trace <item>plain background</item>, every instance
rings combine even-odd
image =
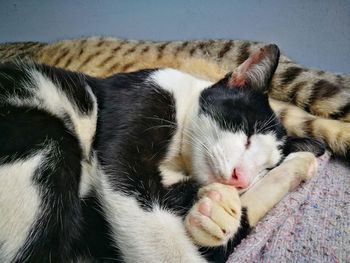
[[[346,73],[350,73],[350,0],[294,0],[288,1],[280,0],[212,1],[200,0],[196,1],[190,0],[167,1],[163,0],[127,0],[78,0],[74,1],[62,0],[57,1],[49,0],[0,0],[0,42],[21,41],[50,41],[92,35],[103,35],[134,39],[165,40],[182,40],[215,38],[228,39],[245,39],[277,43],[286,54],[301,64],[326,70]]]

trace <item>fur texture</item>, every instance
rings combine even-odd
[[[250,41],[230,40],[211,40],[163,42],[137,41],[109,38],[90,37],[86,38],[61,41],[49,44],[32,42],[26,43],[12,43],[0,45],[0,61],[8,61],[16,58],[26,59],[87,74],[98,77],[105,77],[120,72],[128,72],[145,68],[166,67],[172,67],[212,81],[216,81],[245,61],[253,51],[259,49],[264,44]],[[349,157],[350,139],[350,108],[350,76],[306,68],[295,63],[287,57],[282,55],[272,82],[272,87],[269,93],[271,107],[282,120],[283,124],[290,135],[311,137],[324,141],[335,154]]]
[[[6,262],[62,262],[112,259],[128,262],[204,262],[208,259],[217,262],[223,262],[233,248],[268,210],[298,183],[314,175],[315,157],[310,153],[304,152],[291,154],[283,161],[283,148],[293,149],[279,120],[274,115],[265,93],[271,78],[261,77],[250,86],[237,86],[232,73],[215,84],[172,69],[146,70],[114,76],[103,80],[46,66],[15,64],[5,64],[0,67],[0,130],[1,134],[0,165],[0,205],[5,214],[0,221],[0,259]],[[240,198],[236,188],[248,188],[259,174],[279,164],[283,163],[271,171]],[[244,99],[259,102],[262,111],[254,115],[254,110],[238,102]],[[238,172],[237,160],[257,167],[251,176],[247,171]],[[279,55],[263,70],[272,76]],[[255,118],[265,124],[274,121],[273,126],[255,126],[247,121]],[[257,68],[249,66],[242,74],[249,78]],[[249,118],[240,120],[232,109],[237,103],[241,115]],[[207,129],[203,134],[190,134],[198,125]],[[261,51],[270,50],[277,55],[278,47],[272,46]],[[290,170],[288,176],[282,176],[281,168]],[[246,176],[244,185],[237,179]],[[265,88],[258,92],[253,85]],[[264,189],[269,189],[269,195],[265,194]],[[220,118],[227,121],[220,124]],[[258,207],[254,200],[260,200]]]

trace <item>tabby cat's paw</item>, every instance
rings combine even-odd
[[[195,244],[205,247],[212,247],[224,245],[228,242],[228,240],[234,236],[240,226],[241,212],[241,202],[237,191],[234,187],[217,183],[213,183],[200,189],[198,194],[200,199],[197,201],[189,212],[185,220],[185,225],[188,232],[192,238]]]

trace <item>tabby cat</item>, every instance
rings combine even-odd
[[[6,63],[0,67],[0,262],[71,262],[96,260],[100,261],[145,262],[224,262],[233,247],[265,213],[302,180],[306,180],[315,173],[316,159],[311,152],[293,152],[307,148],[319,155],[324,152],[323,145],[314,140],[289,137],[269,105],[267,91],[278,62],[279,52],[277,46],[269,45],[254,53],[232,73],[215,83],[210,82],[173,69],[152,69],[120,74],[104,79],[100,79],[43,65]]]
[[[145,68],[164,67],[172,67],[212,81],[216,81],[222,78],[226,73],[245,61],[252,52],[262,47],[263,43],[235,40],[214,40],[166,42],[137,41],[108,38],[92,37],[55,42],[50,44],[33,42],[0,44],[0,61],[8,61],[15,58],[30,59],[38,63],[42,63],[99,77],[105,77],[120,72],[128,72]],[[337,74],[303,67],[293,62],[285,56],[281,56],[278,67],[272,81],[272,87],[269,93],[271,106],[286,128],[289,135],[305,137],[306,136],[323,140],[335,154],[350,157],[350,123],[350,89],[350,75],[337,75]],[[299,107],[293,107],[290,103],[294,104]]]

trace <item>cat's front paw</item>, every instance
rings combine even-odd
[[[310,152],[296,152],[289,154],[283,162],[284,168],[284,170],[287,164],[290,168],[285,170],[292,174],[290,176],[295,179],[292,181],[291,188],[290,190],[294,190],[300,183],[302,181],[306,181],[313,177],[317,173],[318,163],[316,157]]]
[[[237,191],[234,187],[218,183],[213,183],[200,189],[198,193],[199,199],[190,210],[185,220],[185,225],[188,232],[192,238],[194,243],[204,247],[212,247],[224,245],[235,235],[240,226],[241,214],[241,202]]]

